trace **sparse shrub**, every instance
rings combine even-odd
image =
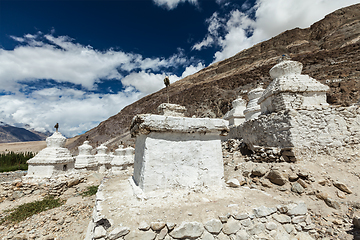
[[[27,170],[28,168],[26,161],[34,157],[35,155],[34,153],[30,152],[20,153],[16,153],[11,151],[11,152],[4,153],[0,153],[0,172],[6,172],[20,170]]]
[[[98,185],[96,186],[91,186],[87,187],[87,191],[86,191],[80,194],[84,197],[87,196],[91,196],[96,194],[98,189]]]
[[[38,213],[54,208],[61,206],[64,202],[64,201],[58,198],[55,199],[54,196],[46,196],[43,200],[37,201],[32,202],[23,204],[13,209],[7,210],[5,211],[11,213],[2,219],[0,219],[0,224],[8,222],[8,223],[13,222],[17,223],[18,222],[22,221],[31,216]]]

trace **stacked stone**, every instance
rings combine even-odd
[[[74,174],[70,174],[66,177],[56,177],[51,179],[51,181],[33,182],[31,181],[27,182],[25,177],[25,181],[21,181],[17,180],[9,182],[4,182],[0,183],[0,202],[7,200],[13,201],[22,197],[31,195],[32,194],[41,194],[48,195],[59,196],[68,189],[68,188],[78,184],[83,181],[85,175]]]
[[[252,150],[252,154],[251,155],[247,160],[260,163],[261,162],[294,162],[296,161],[295,156],[295,154],[293,153],[291,148],[285,148],[283,149],[275,147],[264,147],[254,146]]]
[[[271,237],[275,239],[289,239],[293,237],[300,239],[313,239],[309,234],[316,233],[315,226],[312,222],[305,203],[301,202],[296,204],[281,205],[271,208],[262,206],[254,209],[251,213],[234,213],[221,216],[217,219],[212,219],[204,223],[195,222],[183,222],[178,224],[169,222],[156,221],[148,223],[146,222],[141,222],[137,229],[131,229],[125,226],[111,226],[110,221],[100,217],[93,233],[88,239],[106,239],[110,240],[121,239],[127,240],[140,239],[157,239],[162,240],[185,239],[199,239],[203,240],[226,239],[267,239]]]

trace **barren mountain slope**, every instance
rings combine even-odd
[[[231,107],[231,102],[239,95],[247,98],[246,92],[255,87],[257,83],[263,83],[265,88],[270,82],[269,70],[281,55],[287,54],[294,60],[302,62],[304,66],[303,74],[307,74],[323,83],[328,85],[332,88],[328,94],[328,103],[346,106],[356,102],[360,96],[360,3],[349,7],[338,10],[328,15],[320,21],[313,24],[310,28],[304,29],[295,28],[284,32],[273,38],[242,51],[234,56],[223,61],[214,64],[194,74],[172,84],[169,91],[170,97],[170,102],[186,106],[189,116],[195,115],[199,117],[222,117]],[[111,117],[86,133],[77,137],[77,139],[67,146],[73,151],[88,137],[91,144],[95,146],[101,143],[108,142],[108,147],[113,150],[123,139],[129,143],[129,126],[134,115],[142,113],[156,113],[157,106],[161,103],[166,101],[166,90],[162,89],[137,101],[121,110],[118,114]]]

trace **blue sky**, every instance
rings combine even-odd
[[[295,27],[305,28],[337,9],[358,2],[351,0],[252,0],[115,0],[109,1],[99,0],[83,1],[30,0],[24,1],[0,0],[0,121],[17,126],[29,125],[37,131],[53,130],[54,123],[59,122],[61,132],[69,137],[79,134],[96,126],[102,121],[117,113],[126,106],[146,95],[163,88],[163,78],[168,75],[172,83],[206,67],[215,62],[231,57],[240,51]]]

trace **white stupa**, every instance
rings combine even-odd
[[[47,147],[39,152],[35,157],[27,161],[28,165],[28,170],[27,177],[38,177],[49,178],[69,171],[74,169],[75,160],[68,149],[64,147],[65,145],[66,139],[60,132],[56,131],[54,134],[46,139]]]
[[[80,154],[76,157],[75,166],[76,169],[89,170],[96,170],[97,166],[97,163],[95,159],[95,156],[91,154],[91,149],[92,151],[93,147],[89,145],[89,141],[84,141],[83,145],[82,145],[78,147],[79,153]]]
[[[260,86],[250,91],[248,94],[249,101],[245,110],[244,111],[246,121],[256,119],[261,113],[261,108],[259,104],[258,103],[259,98],[261,97],[264,91],[264,89]]]
[[[237,126],[243,123],[245,120],[244,110],[246,109],[246,101],[240,96],[232,102],[232,109],[226,113],[224,117],[222,118],[229,121],[229,126]]]
[[[119,145],[119,148],[115,150],[115,153],[112,159],[111,164],[111,169],[113,173],[118,173],[130,166],[134,164],[134,159],[135,149],[131,147],[124,148],[124,146],[123,145]]]
[[[112,156],[107,154],[106,151],[107,151],[107,147],[104,145],[100,145],[100,146],[96,148],[97,152],[96,156],[95,154],[95,159],[99,167],[99,172],[104,172],[109,169],[111,168],[111,160]]]
[[[301,109],[309,107],[322,107],[330,105],[326,101],[326,93],[329,89],[329,86],[323,84],[307,75],[301,74],[303,66],[300,62],[288,60],[281,61],[269,70],[270,76],[273,80],[263,93],[258,102],[261,106],[261,113],[266,114],[291,109]]]

